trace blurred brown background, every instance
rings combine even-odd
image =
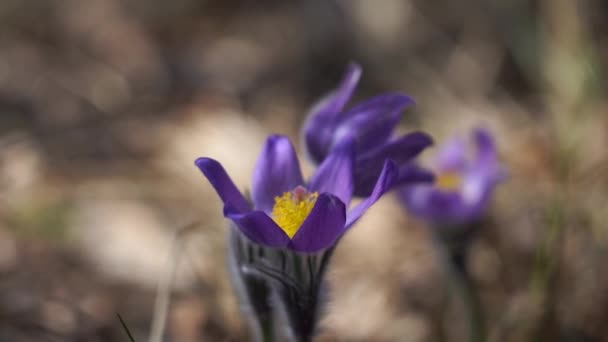
[[[608,3],[601,0],[473,0],[459,1],[355,0],[243,1],[231,0],[89,0],[35,1],[3,0],[0,7],[0,341],[128,341],[115,314],[120,313],[139,342],[147,339],[154,311],[157,284],[171,274],[170,249],[180,228],[196,223],[195,228],[181,235],[182,251],[167,320],[166,339],[172,341],[247,341],[247,334],[224,270],[225,223],[218,198],[192,163],[199,155],[220,159],[241,189],[248,189],[253,166],[267,133],[283,133],[300,142],[299,127],[313,102],[337,84],[349,60],[361,63],[365,71],[356,97],[360,99],[388,90],[405,92],[415,98],[418,104],[406,112],[402,130],[424,129],[440,144],[453,134],[464,134],[479,123],[492,129],[511,177],[497,192],[492,210],[469,260],[486,305],[491,341],[608,341],[607,211],[608,199],[606,69],[608,65]],[[327,341],[464,341],[467,327],[460,305],[452,297],[428,231],[417,221],[408,217],[391,195],[385,198],[341,241],[330,274],[333,296],[318,340]],[[308,175],[313,166],[301,159]]]

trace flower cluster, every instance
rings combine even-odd
[[[395,131],[404,110],[414,102],[406,95],[394,93],[380,95],[347,108],[361,76],[361,67],[352,63],[339,85],[316,105],[309,113],[302,131],[305,152],[318,167],[309,181],[304,180],[294,146],[286,136],[272,135],[266,140],[253,173],[250,198],[246,197],[234,184],[220,162],[210,158],[198,158],[195,163],[211,184],[224,204],[224,216],[231,220],[233,227],[228,250],[233,283],[249,314],[253,332],[258,340],[285,340],[308,341],[312,338],[324,298],[324,274],[333,251],[339,240],[368,209],[386,193],[395,188],[408,209],[416,215],[435,223],[459,223],[471,221],[482,212],[494,187],[503,177],[492,138],[485,130],[475,130],[474,137],[478,152],[473,160],[467,159],[465,144],[461,141],[452,142],[442,149],[433,173],[417,165],[413,159],[433,143],[431,137],[422,131],[396,136]],[[352,197],[363,197],[362,201],[350,209]]]

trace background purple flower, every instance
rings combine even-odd
[[[224,203],[224,215],[233,221],[242,233],[254,242],[265,246],[290,249],[298,252],[315,253],[332,247],[347,229],[374,203],[388,190],[393,186],[399,172],[393,161],[386,161],[378,179],[370,196],[347,213],[346,211],[353,195],[355,146],[354,139],[347,137],[335,146],[308,183],[304,183],[295,149],[287,137],[275,135],[268,138],[256,166],[253,177],[252,192],[253,206],[236,187],[220,163],[210,158],[198,158],[196,164],[208,179]]]
[[[309,156],[315,163],[321,163],[335,146],[346,136],[355,136],[357,156],[355,162],[355,183],[354,195],[359,196],[368,196],[372,191],[386,159],[390,159],[399,165],[399,173],[395,184],[404,184],[418,182],[430,182],[433,178],[432,174],[411,164],[411,160],[432,143],[430,136],[421,132],[415,132],[398,137],[393,137],[393,132],[401,119],[404,109],[415,102],[410,97],[396,93],[385,94],[373,97],[345,111],[345,106],[352,96],[360,78],[362,70],[359,65],[353,63],[348,66],[345,76],[339,86],[312,108],[303,129],[305,146]]]
[[[439,224],[460,224],[470,222],[481,216],[487,206],[494,188],[505,176],[505,172],[499,163],[495,143],[490,133],[483,129],[476,129],[472,135],[472,142],[475,148],[475,155],[469,154],[471,144],[461,139],[455,139],[444,145],[439,152],[433,166],[436,173],[436,180],[434,184],[423,184],[403,187],[399,192],[402,201],[412,214]]]

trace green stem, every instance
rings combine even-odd
[[[445,262],[454,288],[459,294],[463,302],[469,322],[469,334],[471,342],[485,342],[487,339],[487,333],[482,304],[478,289],[468,271],[466,263],[466,258],[469,250],[470,236],[471,232],[467,232],[463,235],[451,235],[439,236],[440,245],[443,251]]]
[[[273,342],[274,340],[274,332],[273,323],[272,319],[268,319],[261,322],[260,321],[261,331],[261,341],[266,342]]]
[[[469,321],[469,326],[470,342],[482,342],[486,341],[486,329],[483,310],[478,290],[470,276],[466,270],[455,265],[452,265],[452,272],[455,285],[463,301]]]

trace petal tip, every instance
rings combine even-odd
[[[414,105],[416,104],[415,100],[411,97],[405,94],[401,93],[389,93],[385,96],[388,96],[393,97],[393,103],[395,103],[395,105],[398,105],[402,108],[400,109],[404,109],[408,106]]]
[[[385,165],[387,176],[387,180],[390,181],[394,181],[398,174],[399,170],[397,163],[390,159],[385,160]]]
[[[272,147],[272,146],[288,144],[291,145],[291,143],[288,136],[280,134],[272,134],[267,137],[265,144],[268,147]]]
[[[420,145],[426,147],[433,146],[434,142],[433,138],[428,133],[420,131],[417,131],[410,134],[415,135],[418,140]]]
[[[267,140],[278,140],[288,138],[285,135],[276,133],[273,133],[268,136]]]
[[[487,129],[483,127],[479,127],[475,129],[474,128],[473,135],[475,140],[478,145],[483,145],[494,146],[494,138],[490,131]]]
[[[346,71],[346,78],[354,78],[359,79],[362,73],[362,66],[358,63],[354,61],[351,61],[348,65]]]
[[[198,157],[194,162],[194,163],[199,169],[204,170],[208,169],[210,167],[219,166],[220,164],[218,161],[211,158],[205,157]]]

